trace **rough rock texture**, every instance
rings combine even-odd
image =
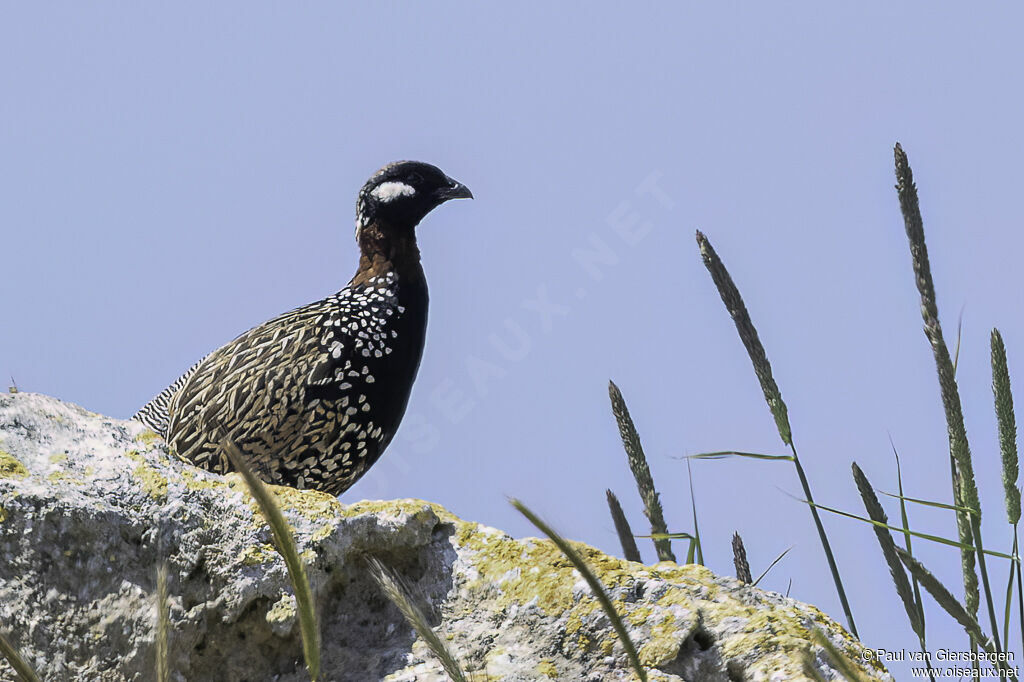
[[[161,558],[169,564],[172,680],[306,680],[291,588],[269,534],[237,475],[215,476],[168,458],[163,441],[137,423],[110,419],[43,395],[0,395],[0,627],[46,680],[154,680],[155,572]],[[323,680],[445,680],[440,666],[366,574],[365,555],[375,555],[404,576],[433,617],[438,630],[476,680],[634,680],[621,645],[585,583],[549,541],[516,540],[496,530],[460,520],[438,506],[416,500],[343,504],[321,493],[275,488],[309,570],[321,624]],[[652,680],[799,680],[810,627],[821,627],[836,644],[855,657],[857,642],[816,608],[715,575],[703,567],[662,564],[650,567],[614,558],[579,544],[625,617]],[[816,649],[816,664],[826,679],[840,679],[822,651]],[[0,679],[13,679],[13,672],[0,660]],[[892,679],[882,669],[870,669],[872,679]]]

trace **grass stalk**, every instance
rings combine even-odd
[[[550,539],[574,566],[588,584],[623,644],[634,671],[642,682],[648,682],[647,673],[640,661],[637,650],[621,618],[600,581],[577,551],[560,535],[517,499],[511,499],[511,504],[535,526]]]
[[[651,525],[652,534],[668,533],[659,496],[655,489],[649,466],[636,429],[620,390],[614,383],[609,381],[609,394],[613,411],[627,456],[630,468],[636,481],[639,492],[644,504],[645,513]],[[668,561],[675,562],[676,558],[671,548],[671,543],[668,539],[653,540],[659,561]]]
[[[1013,581],[1016,573],[1020,608],[1022,645],[1024,647],[1024,601],[1020,594],[1020,565],[1018,557],[1018,540],[1017,527],[1021,514],[1021,493],[1017,485],[1019,474],[1019,464],[1016,422],[1005,345],[998,329],[993,329],[990,338],[993,395],[999,436],[1005,507],[1009,524],[1013,527],[1013,554],[1016,560],[1011,565],[1004,614],[1004,633],[1003,640],[1008,645],[1010,613],[1012,609]]]
[[[306,667],[313,682],[318,679],[320,666],[320,639],[310,584],[306,575],[304,564],[298,554],[294,539],[288,524],[274,498],[266,486],[254,473],[241,452],[229,438],[221,441],[223,449],[234,467],[242,476],[252,496],[256,501],[271,530],[275,545],[286,565],[295,595]]]
[[[858,636],[852,613],[831,547],[819,514],[815,505],[808,481],[793,441],[787,408],[773,375],[770,363],[738,289],[717,253],[704,234],[697,230],[696,237],[703,261],[737,329],[740,338],[749,356],[766,401],[775,421],[781,440],[790,447],[794,465],[806,499],[810,504],[810,509],[849,628],[853,636]]]
[[[636,562],[643,563],[630,526],[617,497],[610,489],[606,489],[606,497],[620,543],[622,547],[625,559]]]
[[[399,609],[405,619],[441,663],[442,667],[453,682],[467,682],[467,678],[455,657],[431,626],[425,614],[412,598],[411,591],[402,579],[375,557],[368,557],[371,575],[380,587],[385,596]]]
[[[971,540],[978,551],[977,562],[981,574],[995,645],[999,649],[998,628],[983,550],[981,531],[981,510],[970,450],[965,429],[961,402],[955,376],[955,368],[944,339],[938,313],[934,284],[930,267],[917,191],[907,156],[898,142],[894,149],[896,186],[911,253],[915,278],[921,301],[921,310],[925,333],[933,350],[947,425],[948,437],[952,462],[954,503],[971,508],[971,514],[960,512],[957,516],[958,527],[962,540]],[[963,552],[961,556],[967,608],[976,614],[978,598],[977,576],[974,571],[974,553]]]
[[[927,649],[925,631],[920,609],[905,569],[896,551],[896,545],[889,531],[876,524],[873,528],[891,575],[896,591],[902,602],[912,629],[918,637],[921,652],[926,654]],[[869,517],[874,521],[888,525],[888,518],[865,474],[855,462],[851,464],[853,476]],[[934,675],[931,668],[930,658],[925,655],[924,659],[928,665],[929,677],[934,682]]]
[[[157,605],[156,656],[156,672],[157,682],[169,682],[169,612],[167,582],[167,567],[166,562],[161,562],[157,571]]]
[[[0,653],[6,659],[13,669],[21,682],[40,682],[40,679],[34,670],[24,659],[16,648],[12,645],[4,634],[0,632]]]
[[[940,606],[962,626],[970,637],[971,641],[990,654],[998,654],[993,640],[986,635],[977,621],[964,605],[960,603],[942,583],[916,559],[900,548],[896,548],[897,553],[909,571],[917,577],[919,581]],[[1006,662],[996,660],[992,662],[1001,670],[1008,670]]]

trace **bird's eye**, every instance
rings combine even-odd
[[[421,174],[413,172],[409,177],[410,182],[417,185],[422,183],[422,179]]]

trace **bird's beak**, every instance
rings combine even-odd
[[[457,181],[451,180],[449,186],[437,190],[436,195],[439,200],[444,201],[461,198],[474,199],[473,195],[469,188]]]

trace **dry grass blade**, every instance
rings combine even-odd
[[[169,682],[169,619],[167,577],[167,566],[165,562],[160,562],[157,573],[157,618],[156,651],[157,682]]]
[[[745,548],[741,536],[735,531],[732,541],[734,564],[737,579],[744,584],[752,584],[752,578],[749,565],[747,558]]]
[[[276,546],[286,565],[295,594],[306,666],[311,678],[315,682],[319,676],[320,660],[320,648],[319,633],[310,585],[301,559],[299,555],[289,526],[272,495],[264,484],[252,471],[243,455],[231,440],[224,439],[221,446],[234,467],[242,476],[252,496],[256,501],[271,530]]]
[[[627,519],[617,498],[609,488],[606,492],[606,497],[620,543],[622,547],[625,559],[636,562],[641,563],[642,560],[631,529]]]
[[[1005,503],[1009,524],[1015,524],[1019,521],[1021,513],[1021,496],[1017,484],[1019,470],[1016,426],[1010,380],[1004,343],[998,329],[993,329],[991,336],[991,359],[993,392],[998,425],[1002,464],[1002,476],[1005,493]]]
[[[692,542],[694,538],[692,534],[684,532],[670,532],[668,533],[660,533],[648,535],[638,535],[634,537],[645,539],[652,539],[656,540],[661,539],[667,539],[674,540],[678,539],[687,540]]]
[[[12,667],[21,682],[40,682],[40,679],[33,669],[22,657],[18,651],[9,641],[4,634],[0,633],[0,652]]]
[[[980,507],[953,364],[941,328],[916,187],[907,156],[898,142],[894,151],[898,195],[911,253],[915,279],[921,300],[921,310],[925,333],[933,350],[947,425],[953,473],[954,502],[980,512]],[[967,607],[972,613],[976,613],[979,599],[977,577],[974,570],[974,555],[964,551],[961,556]],[[962,511],[957,518],[961,540],[967,544],[978,544],[978,538],[972,538],[972,523]]]
[[[917,634],[923,649],[925,633],[909,579],[896,551],[896,546],[888,530],[876,525],[873,528],[887,564],[898,595],[902,601],[913,631]],[[855,461],[852,465],[853,477],[870,519],[888,526],[888,518],[865,475]]]
[[[811,650],[805,650],[803,653],[803,659],[802,664],[804,673],[808,678],[814,682],[830,682],[818,670],[814,664],[815,656]]]
[[[375,557],[369,557],[367,561],[371,569],[371,574],[385,595],[399,610],[406,620],[441,663],[443,668],[453,682],[466,682],[466,677],[454,656],[430,625],[426,616],[412,598],[410,590],[397,575]]]
[[[704,263],[730,315],[733,319],[741,340],[752,362],[766,401],[775,420],[779,434],[785,444],[790,445],[792,440],[787,408],[772,374],[772,370],[766,354],[740,294],[730,275],[712,246],[703,233],[697,230],[696,237]]]
[[[621,392],[615,384],[609,381],[609,392],[613,411],[627,456],[630,468],[636,481],[639,493],[643,501],[646,515],[650,521],[652,533],[666,533],[667,529],[659,496],[655,489],[652,476],[637,432]],[[659,560],[676,562],[676,558],[671,549],[670,541],[662,539],[654,542]]]
[[[536,515],[519,500],[511,499],[511,504],[552,541],[574,566],[588,584],[619,637],[635,672],[642,682],[648,682],[647,673],[640,661],[637,650],[621,618],[600,581],[576,550],[561,536]]]
[[[770,571],[776,565],[794,548],[791,546],[780,553],[753,582],[753,586],[757,586],[760,582]],[[787,597],[788,595],[788,589],[787,591]]]
[[[831,660],[833,665],[848,682],[868,682],[869,679],[850,658],[841,651],[818,629],[814,628],[811,632],[812,641],[823,648]]]
[[[916,559],[901,549],[897,548],[898,555],[907,568],[918,580],[932,596],[939,605],[964,628],[970,638],[986,651],[993,654],[997,652],[993,641],[983,631],[977,621],[943,584]],[[1006,669],[1006,662],[994,661],[1002,669]]]

